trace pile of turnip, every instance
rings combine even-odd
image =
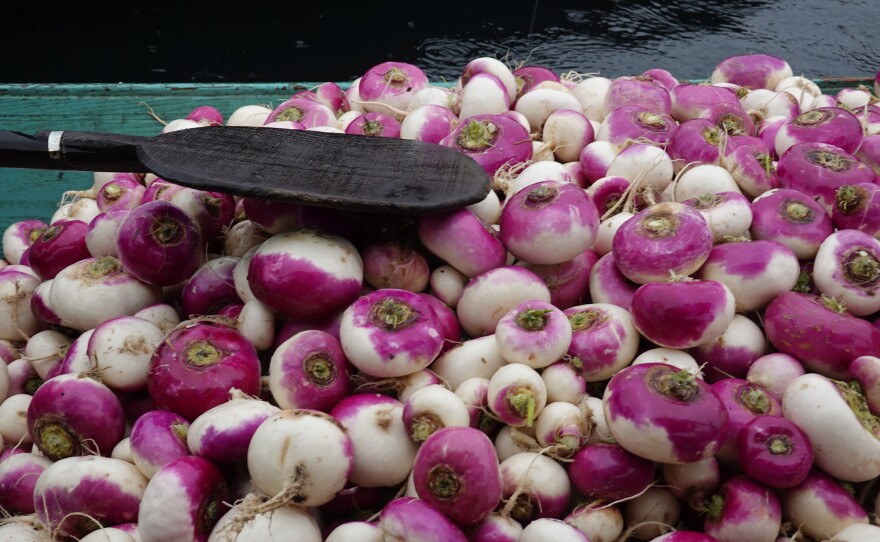
[[[452,85],[432,85],[419,67],[399,62],[378,63],[350,84],[325,83],[270,107],[246,103],[226,116],[208,104],[164,125],[163,132],[220,125],[320,131],[419,140],[455,148],[480,164],[493,180],[491,193],[479,203],[444,213],[411,217],[351,212],[186,188],[154,175],[96,171],[93,187],[72,187],[54,215],[13,223],[3,233],[0,270],[0,540],[394,542],[628,542],[850,542],[880,540],[880,211],[880,83],[827,94],[779,58],[759,54],[723,59],[705,83],[682,82],[664,68],[616,78],[557,73],[545,66],[511,66],[490,57],[471,60]]]

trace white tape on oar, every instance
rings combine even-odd
[[[56,159],[61,159],[61,140],[63,131],[51,131],[48,136],[47,141],[48,151],[51,158]]]

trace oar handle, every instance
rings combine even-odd
[[[33,136],[11,131],[0,131],[0,167],[59,170],[123,172],[148,172],[137,156],[137,145],[146,138],[133,136],[92,132],[58,131],[42,131]]]

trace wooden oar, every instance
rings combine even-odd
[[[490,189],[490,178],[474,160],[450,148],[426,142],[312,131],[242,127],[206,127],[177,131],[150,137],[102,133],[63,131],[43,132],[30,136],[14,132],[0,132],[0,167],[90,171],[150,172],[166,180],[194,188],[254,197],[290,200],[312,205],[362,211],[420,215],[450,210],[483,200]]]

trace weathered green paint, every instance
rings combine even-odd
[[[143,135],[152,135],[161,132],[162,125],[150,115],[148,105],[158,117],[168,121],[182,117],[198,106],[210,105],[219,109],[226,118],[239,107],[252,104],[277,105],[298,91],[315,87],[320,83],[302,82],[298,83],[230,84],[125,84],[66,84],[0,85],[0,129],[31,133],[43,130],[88,130]],[[87,189],[92,183],[92,174],[85,172],[44,171],[13,169],[0,169],[0,232],[16,221],[30,218],[49,219],[57,207],[65,190]],[[817,80],[825,93],[838,92],[841,88],[873,84],[872,80],[861,78]]]

